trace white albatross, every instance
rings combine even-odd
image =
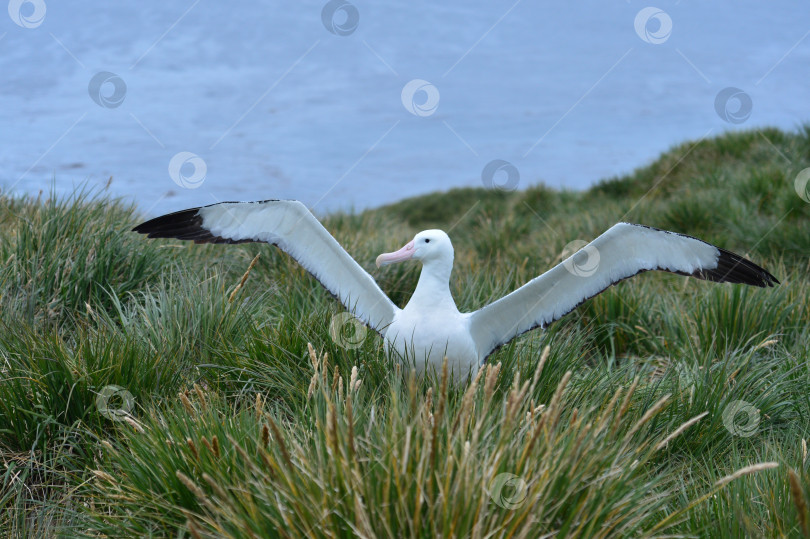
[[[475,373],[493,351],[525,332],[538,327],[544,328],[615,283],[645,271],[660,270],[718,282],[739,283],[763,287],[779,283],[773,275],[745,258],[692,237],[635,224],[618,223],[566,260],[507,295],[474,312],[460,313],[450,292],[449,284],[455,252],[448,235],[440,230],[423,230],[398,251],[379,255],[376,260],[377,267],[411,259],[421,261],[423,267],[414,293],[406,306],[400,310],[383,292],[372,277],[341,246],[301,202],[293,200],[269,200],[258,202],[226,202],[180,211],[152,219],[132,229],[151,238],[174,238],[202,243],[229,243],[264,242],[275,245],[296,260],[355,316],[382,336],[389,351],[393,349],[421,372],[426,368],[440,368],[445,356],[456,380]],[[576,271],[576,259],[598,253],[598,265],[585,271]]]

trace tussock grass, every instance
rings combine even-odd
[[[283,254],[262,245],[200,246],[170,241],[148,241],[128,231],[142,219],[133,208],[99,193],[80,191],[68,198],[0,196],[0,529],[4,536],[190,536],[194,537],[367,536],[806,536],[810,522],[810,365],[810,205],[795,194],[793,177],[810,163],[810,127],[794,133],[769,130],[736,133],[676,147],[648,166],[580,193],[553,190],[541,185],[514,192],[464,188],[358,213],[325,216],[324,224],[400,306],[407,301],[418,279],[418,265],[373,268],[375,255],[404,243],[423,227],[449,228],[457,252],[452,290],[461,310],[476,310],[559,262],[563,247],[574,239],[590,240],[620,219],[692,234],[747,255],[776,274],[783,285],[765,290],[706,283],[670,275],[644,274],[585,303],[546,332],[531,332],[498,351],[477,379],[456,387],[441,376],[417,379],[384,354],[380,339],[370,331],[358,347],[344,348],[330,337],[330,320],[343,311],[302,268]]]

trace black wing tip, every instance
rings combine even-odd
[[[215,236],[203,225],[203,221],[199,213],[202,209],[223,204],[263,204],[271,202],[300,202],[296,200],[272,199],[248,202],[228,201],[178,211],[157,217],[133,227],[132,231],[145,235],[149,238],[170,238],[193,241],[198,244],[205,243],[217,243],[236,244],[257,242],[264,240],[252,239],[240,239],[236,240],[219,236]]]
[[[743,284],[765,288],[781,284],[779,280],[768,271],[749,260],[728,250],[717,248],[719,253],[716,267],[710,270],[699,270],[696,276],[718,282],[728,282],[738,284]]]
[[[713,246],[719,250],[717,267],[711,270],[702,269],[695,272],[691,276],[720,283],[727,282],[738,284],[743,284],[765,288],[781,284],[779,280],[765,269],[747,259],[728,250]],[[660,229],[646,225],[631,223],[623,223],[631,225],[668,233],[692,239],[711,245],[705,241],[690,235]]]
[[[146,221],[134,227],[131,231],[147,235],[151,238],[169,238],[174,237],[176,233],[183,229],[188,232],[187,228],[198,228],[202,229],[202,220],[198,215],[200,207],[196,207],[167,214]]]
[[[255,241],[251,239],[236,240],[213,235],[203,224],[203,220],[199,213],[202,207],[197,207],[171,213],[149,220],[134,227],[131,231],[146,235],[151,239],[176,239],[192,241],[197,244],[208,243],[223,243],[232,244],[247,243]]]
[[[143,234],[149,234],[161,228],[168,227],[177,226],[195,218],[201,209],[222,204],[263,204],[271,202],[297,202],[296,200],[274,199],[266,199],[259,201],[242,202],[236,201],[225,201],[203,206],[177,211],[154,218],[138,225],[132,228],[131,231]],[[156,237],[165,237],[163,236],[153,236]],[[165,236],[169,238],[174,236]]]

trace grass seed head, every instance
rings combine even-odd
[[[334,392],[337,388],[337,387],[340,382],[340,376],[339,369],[336,367],[333,371],[333,378],[332,382],[331,391]]]
[[[315,391],[317,385],[317,381],[320,379],[318,372],[315,372],[312,377],[308,388],[307,395],[307,399],[309,400],[311,398]]]
[[[656,445],[654,449],[659,450],[665,448],[669,442],[678,436],[688,428],[696,423],[708,414],[708,412],[704,412],[694,417],[685,422],[663,440]]]
[[[198,453],[196,446],[194,442],[191,438],[187,438],[186,441],[187,445],[191,451],[191,452],[195,459],[198,459],[199,456]]]
[[[205,446],[209,453],[213,454],[213,448],[211,444],[208,440],[206,436],[202,436],[200,440],[203,446]]]
[[[320,361],[311,343],[307,342],[307,347],[309,355],[313,368],[316,373],[319,371]]]
[[[765,470],[777,468],[779,466],[778,462],[763,462],[741,468],[733,473],[718,480],[715,485],[719,487],[723,486],[741,477],[759,472]]]
[[[217,497],[222,501],[225,501],[228,497],[226,492],[216,480],[211,476],[207,473],[204,472],[202,475],[203,480],[205,481],[214,492]]]
[[[257,420],[261,418],[263,414],[264,402],[261,394],[257,392],[254,406],[256,414],[256,418]]]
[[[810,529],[808,525],[808,506],[803,491],[799,477],[794,470],[790,469],[788,475],[791,493],[797,510],[797,515],[804,537],[810,537]]]
[[[648,409],[642,417],[628,432],[625,436],[625,440],[627,440],[641,428],[645,424],[661,411],[671,396],[671,394],[667,394],[660,399]]]
[[[189,535],[194,539],[202,539],[202,536],[193,519],[189,518],[186,522],[186,526],[189,532]]]
[[[501,367],[501,363],[499,362],[495,365],[487,364],[487,369],[485,381],[485,401],[489,402],[494,394],[495,387]]]
[[[143,433],[145,428],[136,420],[131,416],[127,414],[123,416],[123,420],[133,428],[136,432]]]
[[[99,470],[93,470],[93,474],[100,479],[101,479],[109,483],[114,484],[115,480],[113,476],[103,471]]]
[[[192,404],[185,393],[186,392],[180,392],[179,395],[182,404],[189,416],[193,418],[196,416],[195,410]]]
[[[529,392],[532,395],[538,383],[544,366],[550,354],[550,346],[546,345],[543,350],[539,361],[535,370]]]
[[[203,490],[190,478],[179,470],[176,471],[176,476],[186,488],[190,491],[201,501],[205,498],[205,494]]]
[[[202,389],[199,385],[195,383],[193,387],[194,390],[197,395],[202,410],[205,411],[207,408],[207,403],[205,395]]]
[[[769,339],[762,342],[753,347],[752,351],[756,351],[761,349],[770,347],[778,343],[778,339],[773,338],[775,339]]]
[[[250,264],[246,271],[241,278],[239,283],[235,287],[229,296],[228,300],[229,304],[233,302],[237,294],[242,288],[247,280],[252,270],[256,264],[261,254],[257,254],[253,259]]]
[[[352,367],[350,378],[349,387],[349,392],[354,392],[359,387],[358,378],[359,372],[356,365]]]
[[[262,447],[267,448],[269,444],[270,438],[270,431],[268,426],[266,423],[262,425],[261,437]]]

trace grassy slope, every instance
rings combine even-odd
[[[414,380],[385,357],[378,337],[369,335],[358,349],[343,349],[330,337],[329,322],[341,309],[293,260],[263,245],[203,246],[145,240],[127,231],[139,219],[133,209],[99,195],[79,194],[71,201],[0,197],[0,528],[5,534],[262,536],[277,528],[279,535],[481,536],[487,533],[533,537],[543,533],[586,536],[685,534],[799,536],[809,517],[810,462],[801,444],[810,437],[810,316],[808,267],[810,208],[792,189],[796,172],[810,165],[810,128],[793,134],[774,130],[737,133],[674,148],[651,165],[583,192],[559,192],[539,186],[516,192],[459,189],[357,214],[327,216],[324,224],[369,271],[377,253],[399,246],[423,227],[449,230],[457,252],[452,290],[461,310],[472,310],[504,294],[559,261],[564,246],[575,239],[590,240],[620,219],[695,235],[746,255],[770,269],[784,284],[767,290],[712,284],[669,275],[646,274],[619,285],[583,305],[545,332],[533,332],[497,352],[473,389],[448,387],[438,379]],[[417,265],[397,265],[372,272],[398,305],[405,304],[419,274]],[[98,411],[97,397],[108,384],[123,387],[135,397],[131,416],[116,422]],[[780,464],[716,487],[717,479],[762,461]],[[262,255],[244,286],[229,303],[229,295],[256,252]],[[661,443],[682,424],[707,414],[667,444]],[[759,411],[755,424],[743,413],[728,421],[737,408]],[[537,370],[543,347],[551,347],[547,361]],[[308,341],[318,350],[313,361],[306,352]],[[353,366],[362,384],[352,388]]]

